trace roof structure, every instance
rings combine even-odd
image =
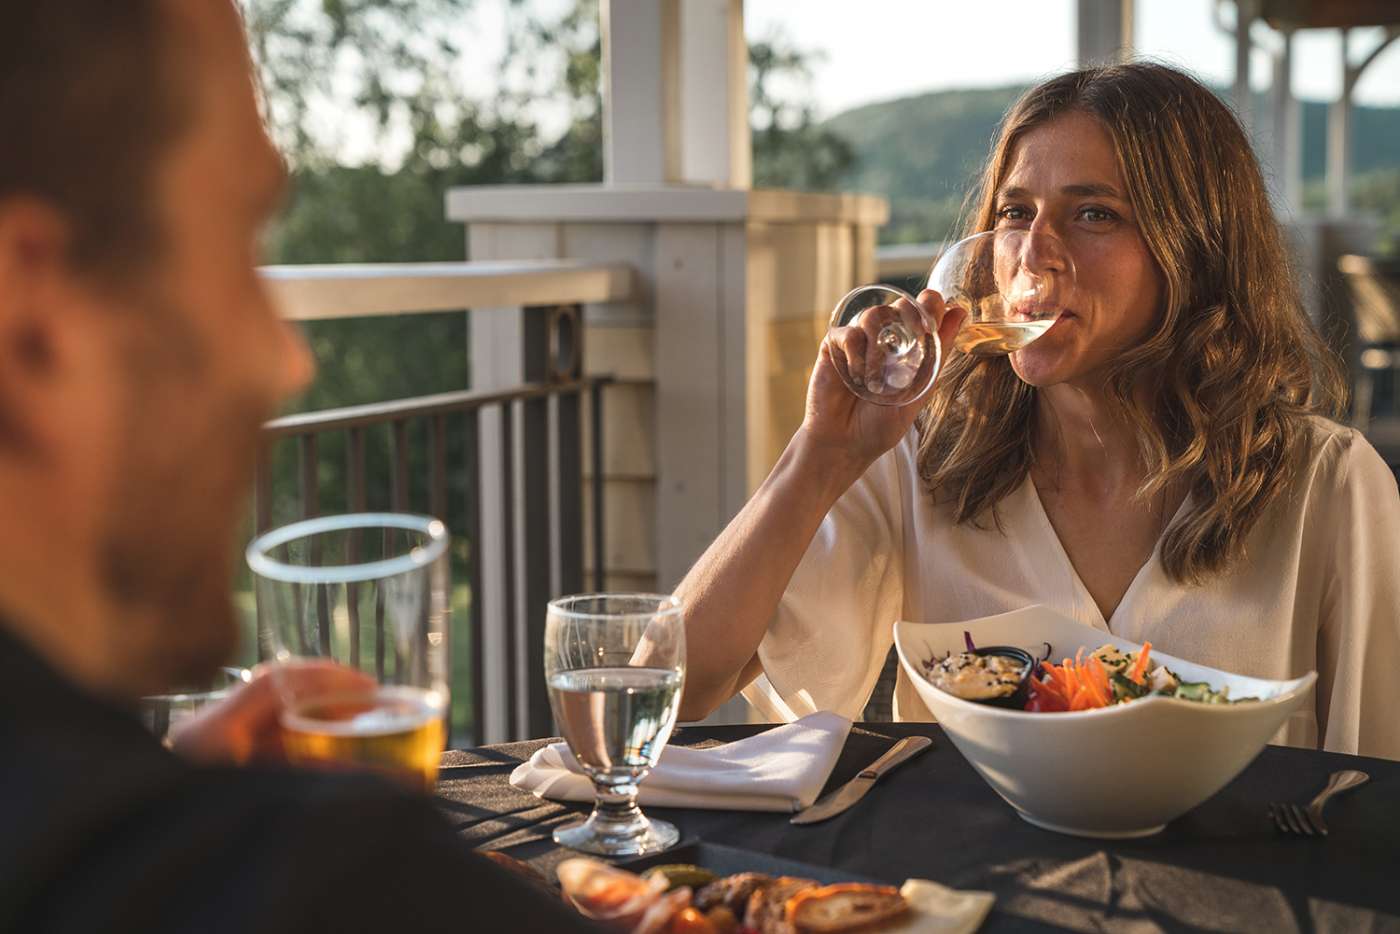
[[[1400,4],[1392,0],[1262,0],[1260,13],[1263,19],[1273,28],[1344,28],[1382,26],[1400,26]]]

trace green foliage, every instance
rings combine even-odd
[[[316,130],[310,115],[319,103],[349,101],[357,115],[370,118],[381,135],[396,125],[411,127],[413,139],[435,140],[440,122],[460,122],[463,115],[450,112],[451,64],[463,54],[447,27],[471,5],[470,0],[240,0],[255,61],[259,67],[267,115],[279,144],[296,165],[330,161],[335,142]]]
[[[847,139],[818,125],[810,99],[779,96],[773,89],[776,80],[808,82],[815,57],[791,46],[782,36],[766,39],[749,45],[750,74],[749,91],[752,128],[752,147],[754,186],[761,188],[781,188],[815,191],[836,190],[855,165],[855,152]]]

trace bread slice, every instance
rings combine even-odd
[[[867,930],[899,917],[909,910],[909,905],[896,887],[856,883],[841,883],[827,886],[805,888],[790,895],[785,905],[784,919],[799,934],[834,934]]]
[[[786,918],[786,906],[790,898],[805,889],[818,887],[818,882],[809,879],[782,876],[775,879],[768,885],[751,893],[744,919],[746,925],[762,934],[793,934],[794,929]]]

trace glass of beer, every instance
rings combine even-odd
[[[297,522],[262,535],[249,544],[246,557],[255,577],[258,631],[263,655],[281,664],[313,659],[331,660],[359,674],[330,680],[338,686],[327,691],[327,678],[295,678],[289,669],[272,669],[284,703],[282,721],[284,750],[291,761],[304,765],[364,768],[383,772],[422,790],[432,790],[445,737],[448,707],[449,539],[444,523],[429,517],[383,513],[327,516]]]

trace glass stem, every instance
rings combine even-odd
[[[625,835],[635,829],[644,819],[636,801],[638,785],[636,780],[604,783],[595,781],[595,806],[591,821],[604,833],[616,833]]]

